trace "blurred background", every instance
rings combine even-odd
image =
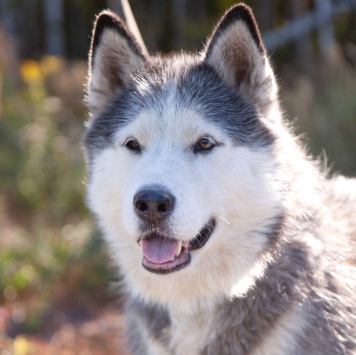
[[[0,355],[63,354],[126,354],[125,346],[120,337],[123,326],[120,297],[120,276],[112,265],[93,218],[85,207],[84,196],[86,174],[80,144],[87,113],[83,99],[87,66],[86,61],[93,21],[97,12],[109,7],[125,17],[127,13],[119,0],[0,0]],[[280,95],[286,115],[310,149],[310,153],[325,160],[332,173],[356,174],[356,0],[251,0],[246,2],[253,8],[280,84]],[[200,51],[218,18],[235,2],[231,0],[131,0],[130,5],[149,52]]]

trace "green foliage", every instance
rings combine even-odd
[[[79,299],[81,295],[98,301],[103,298],[108,284],[113,278],[113,272],[106,253],[84,206],[85,170],[80,144],[81,133],[83,129],[84,117],[73,120],[72,108],[63,98],[49,95],[46,84],[53,76],[57,76],[55,81],[61,82],[59,76],[69,69],[69,65],[58,58],[46,58],[39,62],[27,61],[22,64],[20,72],[23,83],[17,88],[10,85],[8,77],[4,77],[2,104],[2,113],[0,121],[0,221],[2,228],[0,255],[0,302],[9,305],[24,301],[26,316],[22,319],[28,331],[35,331],[41,324],[46,309],[57,302],[71,299]],[[80,87],[85,79],[81,77]]]
[[[306,76],[300,76],[294,80],[293,84],[289,90],[282,90],[281,94],[283,102],[287,108],[288,117],[297,117],[296,127],[298,133],[305,135],[307,144],[314,157],[326,156],[328,168],[331,169],[331,173],[339,173],[351,176],[356,175],[356,147],[355,143],[356,123],[356,103],[355,99],[356,85],[356,72],[342,60],[319,68],[318,78],[316,83]]]
[[[356,174],[356,147],[355,143],[356,121],[356,102],[355,98],[356,86],[356,78],[354,73],[340,73],[338,77],[333,75],[333,83],[324,89],[320,98],[319,104],[315,109],[315,116],[311,118],[314,122],[310,123],[311,129],[314,136],[311,143],[313,152],[316,153],[320,151],[320,147],[324,147],[329,163],[333,167],[333,171],[345,174],[351,176]]]

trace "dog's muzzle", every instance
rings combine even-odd
[[[142,266],[148,271],[160,274],[165,274],[180,270],[189,265],[191,260],[191,252],[202,248],[207,243],[215,228],[216,222],[213,217],[204,225],[198,234],[193,239],[184,241],[173,238],[162,227],[167,219],[172,213],[175,205],[175,198],[171,193],[164,189],[158,187],[139,190],[134,197],[133,203],[135,212],[145,227],[146,231],[142,234],[138,240],[139,247],[141,246],[143,255]]]

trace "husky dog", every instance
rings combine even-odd
[[[91,114],[84,138],[89,172],[88,202],[97,217],[113,256],[124,277],[128,342],[133,354],[217,355],[246,354],[262,355],[293,354],[356,354],[355,267],[356,204],[356,182],[341,177],[326,179],[315,162],[308,158],[297,139],[283,120],[279,105],[276,81],[251,9],[240,3],[229,10],[216,27],[200,55],[180,54],[166,58],[147,55],[121,20],[113,13],[105,10],[97,17],[92,39],[89,65],[88,102]]]

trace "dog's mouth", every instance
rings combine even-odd
[[[203,227],[195,238],[189,241],[179,241],[154,232],[150,233],[139,240],[139,245],[141,245],[143,254],[142,266],[148,271],[160,274],[166,274],[181,270],[190,264],[191,258],[190,252],[196,250],[201,249],[207,242],[215,229],[216,221],[212,218]]]

